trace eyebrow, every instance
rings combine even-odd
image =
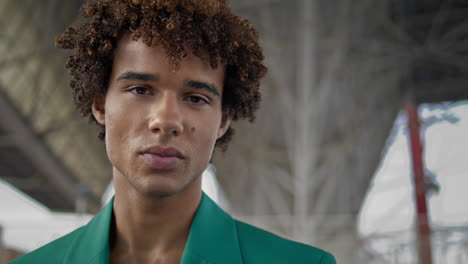
[[[197,89],[202,89],[207,91],[216,96],[220,96],[219,90],[217,89],[215,85],[200,81],[190,80],[186,82],[186,85],[189,87]]]
[[[117,80],[131,80],[150,81],[158,81],[160,76],[152,74],[135,72],[130,71],[124,73],[117,78]]]

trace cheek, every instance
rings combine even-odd
[[[211,152],[214,147],[215,143],[217,139],[218,130],[218,126],[216,126],[216,122],[212,123],[209,123],[209,125],[205,124],[204,126],[194,127],[191,130],[194,140],[198,141],[199,147],[199,151],[210,152]]]
[[[115,120],[115,116],[113,113],[109,113],[108,111],[108,113],[106,116],[106,124],[105,128],[106,138],[106,142],[109,141],[109,143],[115,140],[115,137],[118,135],[119,131],[119,120]]]
[[[115,127],[116,122],[114,122],[112,115],[108,114],[106,116],[105,137],[106,147],[107,153],[111,161],[114,157],[114,153],[117,153],[118,151],[119,144],[115,141],[119,137],[117,133],[118,131],[118,127]]]
[[[133,115],[135,111],[126,111],[123,109],[131,109],[131,107],[122,100],[119,100],[113,97],[114,100],[109,100],[111,103],[107,105],[106,112],[106,135],[109,135],[109,139],[113,141],[120,139],[124,135],[129,132],[132,126],[132,123],[135,119]]]
[[[128,149],[129,144],[128,139],[131,138],[128,133],[131,126],[129,123],[128,116],[122,114],[117,112],[108,112],[106,116],[105,138],[107,151],[109,156],[115,159],[117,155],[121,155],[118,153],[127,153],[126,149]]]

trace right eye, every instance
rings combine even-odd
[[[137,86],[133,87],[127,90],[129,91],[129,92],[140,95],[151,95],[151,92],[149,88],[142,86]]]

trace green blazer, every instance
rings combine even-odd
[[[273,234],[234,219],[215,204],[207,195],[203,194],[201,202],[193,221],[187,243],[180,264],[244,264],[254,263],[261,264],[266,263],[271,264],[288,263],[301,264],[335,264],[335,260],[332,255],[317,248],[284,239]],[[86,225],[12,262],[11,264],[105,264],[109,263],[109,236],[111,219],[113,214],[113,199],[101,212]]]

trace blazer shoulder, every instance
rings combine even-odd
[[[281,263],[326,264],[337,264],[334,258],[330,253],[315,247],[286,239],[262,229],[253,226],[237,220],[236,221],[239,242],[242,252],[243,258],[246,264],[253,263]]]
[[[84,229],[84,226],[83,226],[41,247],[26,254],[9,263],[12,264],[39,264],[46,263],[50,264],[61,263],[65,255],[70,248],[73,242],[76,238],[80,236]]]

